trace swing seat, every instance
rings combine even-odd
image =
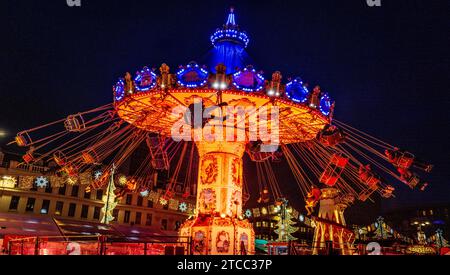
[[[60,151],[56,151],[53,155],[53,159],[57,165],[61,167],[65,165],[66,163],[66,156]]]
[[[381,196],[385,198],[389,198],[393,196],[393,191],[396,191],[394,190],[396,189],[391,186],[387,186],[387,187],[382,189],[381,192]]]
[[[331,157],[330,163],[340,168],[344,169],[348,163],[349,161],[349,159],[341,154],[339,153],[337,154],[333,154],[332,159]]]
[[[274,153],[260,152],[248,152],[250,159],[255,162],[264,162],[264,161],[269,159],[273,154]]]
[[[169,191],[166,191],[165,195],[164,195],[167,200],[170,199],[172,199],[175,195],[175,193],[171,191],[167,190]]]
[[[67,131],[72,132],[82,132],[86,127],[84,120],[81,114],[75,114],[77,115],[72,115],[68,116],[64,123],[64,125]]]
[[[333,130],[331,130],[327,127],[319,133],[318,138],[319,142],[323,145],[329,147],[330,147],[343,143],[345,140],[345,136],[342,130],[338,128],[336,128]]]
[[[35,159],[32,153],[30,152],[27,153],[22,157],[23,161],[27,164],[29,164],[33,162],[34,162]]]
[[[163,148],[163,142],[162,138],[158,135],[159,136],[148,136],[146,140],[147,147],[149,148],[150,154],[152,159],[151,162],[152,167],[157,170],[168,170],[169,168],[169,162],[168,158],[167,153]]]
[[[328,147],[332,147],[335,146],[344,142],[345,138],[340,132],[337,132],[330,135],[320,135],[319,138],[320,143]]]
[[[16,144],[20,147],[25,147],[31,144],[32,142],[32,140],[28,132],[24,131],[25,132],[21,132],[16,135],[15,140]]]
[[[368,190],[363,191],[362,193],[358,195],[358,199],[363,202],[364,202],[372,195],[375,190],[368,189]]]
[[[321,176],[320,178],[320,182],[328,186],[332,187],[336,184],[339,179],[339,175],[327,169]]]
[[[270,200],[269,193],[268,189],[264,189],[262,190],[264,191],[260,192],[260,196],[257,201],[259,203],[268,203]]]
[[[82,155],[82,159],[83,163],[88,164],[93,164],[98,162],[98,158],[96,152],[92,150],[81,153],[83,154]]]
[[[404,169],[408,169],[412,166],[415,156],[410,153],[406,152],[401,155],[403,156],[400,156],[396,164],[399,167]]]
[[[166,154],[162,154],[155,156],[156,158],[151,159],[151,164],[154,169],[159,170],[168,170],[169,168],[169,163],[168,158]]]
[[[70,177],[76,177],[78,174],[78,172],[76,168],[71,165],[67,165],[62,168],[62,170]]]
[[[381,182],[380,178],[372,172],[367,170],[359,174],[360,180],[363,183],[369,187],[369,188],[374,189],[376,190]]]

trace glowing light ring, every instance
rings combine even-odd
[[[328,116],[330,114],[331,108],[331,99],[328,94],[329,93],[325,93],[321,98],[320,100],[320,104],[319,108],[322,114],[323,114],[326,116]]]
[[[177,73],[177,82],[180,86],[190,88],[195,88],[203,86],[207,83],[208,75],[208,71],[207,71],[194,62],[190,62],[185,68],[181,68]],[[185,77],[190,73],[195,73],[197,77],[196,81],[188,80]]]
[[[299,103],[304,103],[307,101],[309,92],[307,88],[305,87],[301,78],[296,78],[290,82],[286,84],[286,88],[285,92],[287,97],[293,101]]]
[[[144,67],[141,71],[137,73],[135,78],[134,80],[136,84],[136,89],[140,92],[144,92],[154,88],[157,84],[156,79],[157,77],[155,73],[147,67]],[[148,81],[148,83],[143,82],[143,80]]]
[[[255,71],[255,69],[249,68],[245,68],[244,70],[240,71],[237,72],[233,74],[233,85],[238,89],[247,92],[256,92],[262,90],[264,86],[264,82],[265,80],[263,76]],[[245,74],[252,74],[252,76],[254,80],[254,84],[253,86],[249,86],[244,84],[241,79],[244,75]]]
[[[40,188],[47,188],[49,183],[48,179],[46,177],[42,176],[38,177],[37,177],[35,181],[36,186]]]
[[[114,97],[116,101],[120,101],[124,98],[125,94],[124,87],[125,86],[124,79],[119,79],[117,83],[113,86],[114,96]]]
[[[233,29],[218,29],[210,38],[212,44],[215,46],[218,41],[228,40],[241,42],[246,48],[249,42],[249,39],[246,33]]]
[[[183,202],[179,204],[179,210],[182,212],[186,212],[188,208],[186,202]]]

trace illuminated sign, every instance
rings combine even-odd
[[[17,181],[15,177],[9,176],[3,176],[1,177],[0,178],[0,187],[3,188],[15,188],[17,183]]]

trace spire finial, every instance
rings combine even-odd
[[[228,18],[226,24],[227,25],[236,25],[234,11],[234,7],[230,7],[230,12],[228,16]]]

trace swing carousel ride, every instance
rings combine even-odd
[[[69,116],[61,120],[18,133],[15,139],[16,145],[29,148],[22,160],[27,163],[51,159],[59,166],[55,174],[68,184],[89,184],[88,190],[103,188],[109,183],[113,166],[119,168],[141,144],[147,144],[148,154],[134,175],[112,177],[121,192],[137,192],[146,197],[156,182],[158,172],[165,171],[170,175],[167,185],[158,202],[164,204],[174,196],[176,184],[181,182],[183,197],[196,193],[197,201],[192,216],[180,227],[179,235],[193,238],[193,254],[227,254],[254,253],[254,231],[247,219],[252,212],[241,210],[255,187],[248,183],[257,182],[260,203],[283,198],[283,184],[279,185],[279,176],[272,166],[273,162],[285,161],[292,171],[300,196],[304,198],[309,215],[314,215],[316,205],[321,204],[315,218],[315,246],[320,248],[329,240],[346,255],[350,253],[353,233],[346,229],[343,211],[356,200],[365,201],[376,195],[386,198],[393,197],[395,180],[424,191],[427,185],[413,169],[430,172],[432,166],[419,160],[409,152],[399,149],[333,118],[335,104],[327,93],[317,86],[310,91],[300,77],[290,78],[283,84],[281,72],[274,72],[268,81],[249,64],[245,50],[250,39],[236,24],[234,12],[232,8],[225,24],[211,35],[212,48],[209,61],[210,69],[192,62],[172,73],[165,63],[157,70],[145,67],[133,76],[128,72],[113,87],[113,102],[104,106]],[[255,164],[257,175],[250,179],[243,178],[243,157],[245,152]],[[181,169],[185,169],[184,180],[179,179]],[[239,112],[247,108],[254,111]]]

